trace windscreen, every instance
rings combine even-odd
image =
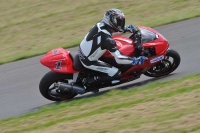
[[[152,41],[158,38],[158,37],[159,36],[154,33],[148,30],[141,28],[140,29],[141,34],[142,44],[148,42]]]

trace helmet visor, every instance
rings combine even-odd
[[[125,24],[125,18],[123,17],[118,17],[116,18],[117,20],[117,30],[118,28],[120,32],[121,31],[122,32],[124,28]]]

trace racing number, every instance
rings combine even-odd
[[[55,62],[56,66],[55,70],[59,70],[62,69],[61,65],[62,61],[57,62],[56,63]]]

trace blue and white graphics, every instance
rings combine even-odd
[[[155,58],[151,60],[150,61],[151,65],[152,64],[156,62],[160,61],[164,59],[164,55],[162,55],[160,56]]]

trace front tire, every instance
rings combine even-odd
[[[179,66],[181,59],[179,53],[172,49],[169,49],[167,53],[165,59],[164,59],[159,63],[154,66],[144,73],[144,75],[151,77],[159,77],[167,75],[171,73]]]
[[[40,82],[39,87],[40,92],[46,99],[54,101],[61,101],[71,99],[77,95],[78,94],[71,94],[60,96],[55,96],[51,94],[51,90],[55,88],[54,87],[50,87],[55,83],[62,82],[68,82],[69,79],[72,79],[72,74],[66,74],[56,73],[51,71],[47,73],[43,76],[43,77]]]

